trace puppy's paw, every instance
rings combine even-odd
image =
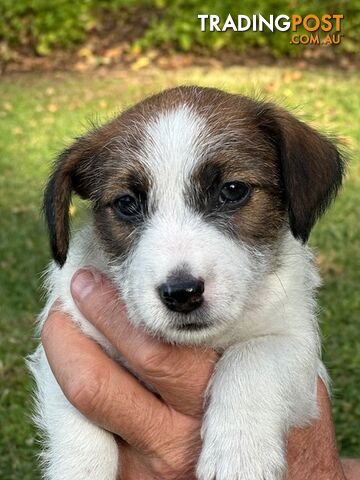
[[[213,435],[208,431],[204,439],[202,450],[197,468],[197,476],[198,480],[284,480],[285,476],[286,464],[283,448],[280,441],[267,441],[259,435],[257,436],[252,433],[236,432]]]

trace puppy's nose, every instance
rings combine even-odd
[[[183,313],[188,313],[199,307],[203,302],[204,282],[191,276],[184,278],[180,277],[171,279],[159,286],[159,294],[163,303],[171,310]]]

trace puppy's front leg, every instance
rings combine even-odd
[[[68,402],[55,379],[51,371],[42,347],[41,345],[29,359],[28,364],[37,382],[37,389],[36,414],[35,421],[44,434],[45,445],[41,455],[45,480],[113,480],[117,478],[119,458],[118,447],[113,435],[88,420]]]
[[[270,335],[253,339],[231,347],[225,351],[218,363],[209,390],[208,405],[202,429],[203,446],[197,470],[199,480],[279,480],[284,478],[286,468],[285,451],[285,443],[289,428],[293,425],[303,425],[317,415],[316,394],[316,338],[300,338]]]

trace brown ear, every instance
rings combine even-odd
[[[99,149],[96,139],[96,133],[94,132],[78,139],[75,143],[60,154],[57,160],[44,193],[43,209],[48,229],[51,249],[53,257],[59,266],[63,266],[66,260],[69,244],[69,209],[71,201],[72,192],[74,191],[82,197],[86,199],[90,198],[92,189],[95,188],[94,182],[96,178],[93,171],[99,158]]]
[[[277,149],[283,187],[288,207],[289,224],[294,237],[306,242],[312,228],[316,221],[326,209],[335,197],[342,182],[344,171],[344,163],[340,153],[336,146],[327,138],[285,111],[271,104],[263,104],[259,113],[259,120],[268,137]]]

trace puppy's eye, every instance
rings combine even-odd
[[[120,197],[115,200],[113,204],[113,208],[116,214],[121,218],[127,220],[131,220],[139,216],[142,212],[142,206],[139,200],[132,196],[127,194]]]
[[[224,184],[221,188],[219,196],[219,202],[221,205],[228,204],[233,204],[242,205],[248,200],[250,192],[250,188],[248,184],[240,181],[231,181],[233,182],[228,182]]]

